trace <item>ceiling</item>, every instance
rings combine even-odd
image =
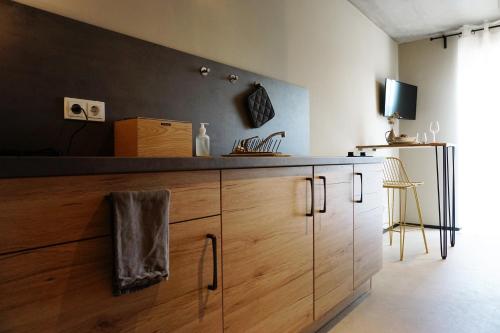
[[[469,24],[475,25],[493,21],[500,19],[500,0],[384,0],[348,0],[372,21],[389,35],[398,42],[406,42],[421,39],[444,32],[455,30],[462,25]]]

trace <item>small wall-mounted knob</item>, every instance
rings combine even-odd
[[[232,83],[235,83],[239,78],[239,76],[234,74],[232,74],[228,76],[228,80]]]
[[[205,66],[204,66],[200,68],[200,74],[203,76],[208,76],[209,72],[210,72],[210,68],[209,68]]]

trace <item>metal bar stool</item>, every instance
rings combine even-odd
[[[425,252],[428,253],[428,249],[426,237],[424,229],[420,204],[417,192],[417,186],[422,185],[424,182],[414,182],[410,181],[402,161],[398,158],[392,157],[387,157],[384,163],[384,178],[383,187],[387,189],[388,199],[388,205],[389,225],[388,229],[391,247],[392,245],[394,231],[400,233],[400,260],[403,261],[404,251],[404,243],[406,230],[412,228],[421,229],[425,247]],[[412,191],[415,199],[419,220],[419,225],[415,226],[409,226],[406,222],[407,195],[408,190]],[[395,192],[399,191],[399,220],[396,227],[395,225],[394,215],[395,199]]]

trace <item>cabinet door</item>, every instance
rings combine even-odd
[[[313,218],[305,216],[311,208],[312,167],[282,168],[230,170],[222,170],[222,228],[223,250],[224,300],[224,327],[226,332],[298,332],[313,321]]]
[[[315,287],[314,299],[315,311],[314,318],[318,319],[346,298],[352,294],[353,288],[353,175],[353,165],[341,165],[337,166],[322,166],[314,168],[315,184],[314,246],[314,270]]]
[[[0,327],[0,331],[25,332],[210,332],[222,332],[222,294],[219,281],[219,289],[209,291],[208,286],[213,283],[213,264],[212,243],[206,234],[213,234],[220,240],[220,216],[207,218],[170,225],[170,276],[168,280],[139,291],[117,297],[112,296],[111,289],[112,262],[110,237],[103,237],[0,256]],[[217,252],[220,259],[220,243],[217,242]],[[220,260],[217,269],[220,277]]]
[[[361,164],[354,166],[354,263],[354,288],[356,288],[369,279],[382,268],[383,209],[383,168],[382,164]]]

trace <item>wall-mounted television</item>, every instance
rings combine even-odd
[[[384,116],[388,117],[396,115],[400,119],[405,119],[416,120],[417,91],[417,86],[391,79],[386,79],[385,84],[384,112]]]

